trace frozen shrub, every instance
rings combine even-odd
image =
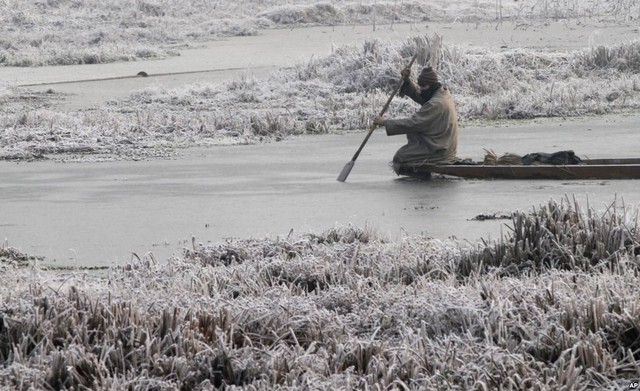
[[[537,268],[516,272],[514,260],[485,267],[478,265],[470,274],[457,267],[467,249],[455,242],[444,243],[424,236],[406,237],[397,242],[383,240],[369,228],[337,227],[321,233],[259,239],[237,239],[189,248],[182,257],[163,262],[142,258],[99,275],[44,270],[39,266],[20,267],[4,264],[0,279],[0,363],[0,385],[5,388],[113,390],[126,388],[191,389],[293,389],[306,382],[331,390],[372,389],[546,389],[581,388],[618,389],[637,379],[640,324],[640,300],[637,294],[637,255],[616,245],[588,256],[590,266],[541,262]],[[543,237],[550,230],[567,256],[584,257],[584,247],[570,245],[568,240],[619,240],[618,228],[637,228],[637,216],[612,208],[604,214],[579,210],[579,205],[550,202],[538,210],[513,215],[531,221],[529,237]],[[479,243],[474,251],[493,249],[492,244]],[[637,235],[627,231],[625,238],[637,244]]]

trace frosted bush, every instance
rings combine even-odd
[[[69,152],[100,155],[104,158],[133,158],[171,154],[170,147],[195,145],[236,144],[275,141],[294,135],[338,132],[368,128],[373,115],[383,104],[390,90],[397,85],[400,70],[414,53],[418,54],[414,75],[426,64],[435,66],[441,81],[452,91],[461,120],[497,120],[560,116],[565,117],[619,112],[640,108],[640,78],[635,71],[640,43],[636,41],[599,49],[586,49],[564,53],[517,49],[496,53],[483,50],[467,50],[445,44],[439,36],[415,36],[397,45],[375,40],[356,46],[345,46],[324,57],[316,57],[260,79],[245,76],[220,84],[188,85],[172,89],[148,89],[135,92],[127,99],[85,112],[55,114],[46,108],[46,101],[56,94],[42,94],[29,97],[35,111],[27,115],[21,103],[26,97],[18,91],[10,90],[4,94],[4,113],[0,115],[0,124],[6,132],[0,134],[0,148],[5,148],[4,158]],[[396,98],[388,109],[391,116],[410,115],[417,107],[407,99]]]
[[[620,0],[613,2],[598,2],[587,0],[564,2],[537,1],[532,3],[516,2],[498,2],[491,0],[457,0],[438,2],[374,0],[359,1],[335,0],[318,3],[308,0],[291,0],[284,3],[276,0],[258,1],[243,0],[210,2],[199,0],[169,1],[165,0],[125,2],[115,0],[87,1],[60,0],[31,2],[11,1],[0,2],[0,49],[0,65],[21,66],[36,66],[121,61],[152,57],[160,58],[176,54],[170,49],[176,45],[189,46],[201,40],[209,40],[221,36],[254,35],[264,28],[317,25],[390,24],[403,22],[418,23],[433,21],[498,24],[509,20],[520,28],[529,24],[540,24],[551,19],[575,20],[577,24],[589,21],[623,22],[638,19],[640,10],[632,0]]]
[[[392,243],[370,229],[337,227],[321,233],[259,239],[236,239],[206,246],[194,244],[180,256],[161,263],[150,255],[96,275],[79,271],[49,271],[33,263],[22,268],[1,259],[24,256],[0,247],[0,294],[3,304],[0,314],[0,386],[7,389],[80,389],[107,390],[128,388],[187,389],[297,389],[311,383],[313,389],[341,390],[364,389],[620,389],[637,380],[640,324],[640,308],[637,287],[639,237],[629,228],[637,226],[637,216],[611,206],[604,215],[571,203],[551,201],[534,212],[515,212],[512,219],[513,233],[498,241],[464,246],[455,242],[444,243],[424,236],[411,236]]]

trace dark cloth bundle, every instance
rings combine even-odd
[[[528,165],[533,164],[545,164],[558,165],[575,164],[579,164],[583,161],[579,157],[575,155],[574,151],[569,150],[552,153],[541,153],[543,152],[532,153],[522,156],[522,164]]]

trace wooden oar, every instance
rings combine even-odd
[[[369,131],[361,145],[354,155],[350,162],[345,165],[338,177],[337,180],[341,182],[345,182],[353,167],[357,158],[375,129],[377,125],[373,122],[370,127]],[[379,114],[381,117],[385,113],[390,103],[399,90],[407,77],[403,76],[397,86],[389,97],[386,103],[382,109]],[[410,62],[407,66],[407,68],[410,68],[416,59],[417,54],[412,57]]]

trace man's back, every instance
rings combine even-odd
[[[394,162],[405,164],[434,163],[446,163],[451,162],[455,159],[457,150],[457,114],[452,96],[447,88],[439,87],[414,115],[408,118],[396,119],[390,119],[385,122],[387,135],[407,134],[408,144],[399,151],[394,158]],[[421,95],[407,91],[405,94],[419,103],[423,100]]]

